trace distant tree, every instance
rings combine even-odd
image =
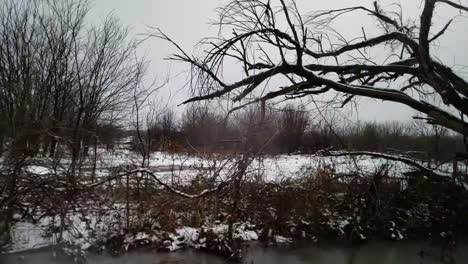
[[[153,111],[150,118],[147,119],[148,125],[147,132],[150,142],[150,150],[158,150],[162,151],[172,149],[177,147],[175,146],[181,143],[176,141],[180,140],[174,112],[170,110],[166,110],[162,113],[157,114]]]
[[[281,109],[280,117],[279,132],[279,139],[282,152],[291,153],[299,150],[299,148],[303,146],[303,138],[306,131],[308,127],[309,123],[308,117],[304,107],[295,107],[292,105],[288,105]]]
[[[427,146],[427,151],[429,160],[431,161],[437,157],[440,157],[442,139],[448,135],[448,129],[444,127],[435,125],[427,124],[421,120],[415,120],[413,123],[414,130],[421,139],[424,140],[424,145]],[[453,149],[454,153],[457,149]]]
[[[243,143],[243,149],[250,149],[258,154],[263,153],[277,153],[281,151],[280,143],[278,142],[281,123],[281,116],[279,111],[267,105],[263,106],[259,105],[250,105],[252,106],[246,107],[234,114],[233,122],[236,129],[237,138]]]
[[[224,125],[223,119],[207,105],[203,105],[193,104],[186,109],[181,118],[181,131],[185,138],[185,144],[189,144],[189,148],[196,148],[202,150],[206,150],[215,147],[220,136]]]
[[[379,149],[379,148],[381,137],[381,130],[379,129],[379,125],[374,122],[371,123],[369,122],[363,125],[360,129],[361,129],[359,136],[360,136],[360,149],[372,151],[378,151],[382,149]]]

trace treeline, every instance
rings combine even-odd
[[[291,153],[314,153],[325,148],[387,152],[395,152],[404,153],[426,159],[448,159],[453,158],[453,153],[465,151],[465,146],[462,138],[449,133],[447,129],[428,124],[421,120],[416,120],[412,122],[353,122],[342,118],[330,117],[311,118],[312,114],[304,106],[287,105],[281,108],[263,107],[253,107],[242,109],[227,116],[206,105],[191,105],[178,119],[171,110],[148,119],[148,128],[142,133],[149,145],[152,151],[225,152],[233,152],[248,149],[270,154]]]

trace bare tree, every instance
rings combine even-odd
[[[136,56],[137,41],[129,38],[128,30],[122,27],[117,20],[109,16],[100,26],[88,26],[85,21],[89,6],[87,0],[34,0],[6,0],[0,6],[0,119],[0,146],[4,146],[3,142],[8,142],[4,152],[5,159],[0,176],[1,193],[0,197],[0,222],[10,223],[13,212],[22,206],[19,201],[31,191],[38,191],[18,186],[27,182],[36,184],[40,179],[31,177],[26,168],[33,163],[35,158],[40,151],[53,157],[56,164],[65,158],[62,153],[71,153],[71,162],[53,177],[67,177],[67,198],[73,199],[78,177],[81,175],[81,164],[87,156],[89,146],[94,145],[96,151],[99,124],[122,114],[131,106],[132,93],[142,79],[145,68],[145,61]]]
[[[121,27],[116,19],[109,17],[104,22],[102,26],[93,28],[87,33],[84,44],[81,38],[75,38],[73,45],[73,65],[75,81],[70,92],[74,110],[71,114],[70,123],[71,143],[70,147],[72,156],[71,175],[75,174],[75,166],[77,162],[81,162],[83,157],[86,157],[91,140],[96,133],[96,124],[102,116],[111,112],[117,112],[131,105],[132,96],[136,86],[137,88],[145,71],[145,62],[135,57],[137,42],[128,40],[128,30]]]
[[[204,151],[205,152],[208,150],[213,149],[222,131],[223,125],[223,118],[211,109],[209,105],[199,104],[194,104],[188,107],[182,116],[181,121],[181,131],[186,138],[186,144]]]
[[[235,133],[233,134],[237,135],[238,140],[248,147],[242,147],[243,150],[248,149],[252,152],[256,152],[261,151],[261,152],[278,153],[280,150],[280,144],[278,144],[278,136],[282,128],[282,124],[281,115],[279,111],[267,105],[252,105],[233,114],[231,119]]]
[[[408,106],[425,116],[427,121],[450,129],[464,136],[468,136],[468,124],[465,120],[468,113],[468,83],[442,62],[434,57],[431,49],[439,38],[443,37],[452,20],[435,33],[432,23],[434,11],[441,5],[447,5],[461,12],[468,11],[467,7],[445,0],[425,0],[419,21],[404,22],[400,12],[388,11],[383,10],[376,1],[372,7],[358,6],[317,12],[307,15],[299,10],[294,1],[233,0],[219,10],[220,17],[218,23],[221,34],[218,38],[208,39],[202,42],[204,52],[200,58],[193,57],[184,52],[175,42],[162,32],[154,34],[172,43],[179,49],[179,53],[170,58],[189,63],[192,67],[196,79],[193,83],[193,89],[198,94],[183,103],[187,103],[218,98],[229,98],[243,105],[279,98],[289,99],[335,92],[342,98],[338,103],[344,105],[355,97],[368,97],[397,103]],[[374,36],[367,35],[365,31],[360,35],[348,40],[333,28],[334,21],[349,13],[360,13],[372,16],[380,27],[380,33]],[[223,67],[230,59],[240,63],[244,77],[232,83],[223,80]],[[270,80],[281,77],[289,81],[288,85],[262,93],[257,91]],[[386,55],[384,60],[373,60],[368,53],[380,46]],[[441,102],[445,105],[441,108],[431,102]],[[226,32],[232,32],[232,36],[224,37]]]
[[[447,128],[436,125],[429,125],[425,123],[421,120],[414,120],[413,125],[414,129],[418,136],[422,138],[427,142],[428,148],[427,153],[428,157],[428,167],[431,167],[431,163],[437,161],[436,157],[439,156],[441,148],[441,139],[447,136],[448,132]]]
[[[308,126],[309,122],[304,106],[296,107],[289,105],[281,109],[279,140],[280,142],[282,151],[289,153],[296,151],[303,145],[303,137]]]
[[[28,174],[22,170],[28,165],[28,159],[37,154],[41,140],[46,137],[53,128],[59,126],[56,119],[67,107],[68,100],[64,96],[66,88],[70,86],[69,54],[71,53],[71,40],[77,37],[87,10],[85,1],[4,1],[0,7],[0,114],[4,118],[3,138],[10,143],[5,150],[5,159],[0,184],[5,187],[2,191],[3,196],[0,202],[1,215],[7,229],[18,201],[25,194],[18,191],[18,185]]]

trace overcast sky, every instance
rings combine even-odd
[[[194,45],[203,38],[216,35],[218,29],[209,25],[209,21],[217,18],[215,8],[221,6],[226,0],[94,0],[90,16],[92,23],[97,23],[110,13],[119,18],[122,24],[129,26],[133,35],[137,35],[148,31],[149,26],[161,29],[179,43],[185,50],[190,52],[194,50]],[[139,51],[150,60],[149,78],[156,78],[160,83],[168,77],[170,81],[160,94],[169,100],[169,105],[174,106],[190,96],[183,87],[187,76],[184,72],[187,66],[165,60],[163,59],[176,50],[170,45],[160,40],[154,39],[147,41]],[[437,10],[434,21],[434,28],[440,28],[451,18],[456,16],[450,30],[440,42],[436,54],[441,59],[448,65],[453,67],[466,78],[468,75],[464,71],[463,65],[468,65],[468,54],[467,50],[468,36],[468,18],[462,16],[450,8],[441,5]],[[370,100],[361,100],[358,114],[353,116],[362,120],[408,120],[413,114],[412,110],[404,106],[378,102]],[[353,6],[357,4],[372,6],[373,1],[339,0],[316,1],[312,0],[297,0],[298,7],[306,13],[312,11]],[[350,17],[337,28],[346,34],[359,30],[363,26],[370,31],[376,26],[365,17]],[[417,18],[421,9],[422,0],[400,0],[406,19]],[[393,1],[379,1],[382,7],[389,7]],[[468,0],[453,0],[468,5]]]

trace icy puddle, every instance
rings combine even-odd
[[[441,248],[424,243],[410,243],[406,242],[392,243],[378,243],[374,242],[357,248],[308,246],[292,249],[272,247],[266,248],[258,246],[253,246],[248,249],[243,264],[278,264],[282,263],[297,264],[313,263],[318,264],[339,264],[343,263],[363,264],[372,263],[387,264],[400,263],[404,264],[441,263]],[[118,257],[112,257],[105,255],[89,255],[85,263],[100,264],[180,264],[184,263],[203,264],[217,264],[226,263],[226,260],[215,256],[191,250],[168,253],[157,253],[145,251],[134,252]],[[30,252],[26,252],[0,256],[0,263],[5,264],[21,263],[28,264],[66,264],[77,263],[74,258],[54,253],[49,249]],[[451,259],[445,257],[446,263],[468,263],[468,243],[463,243],[453,250]]]

